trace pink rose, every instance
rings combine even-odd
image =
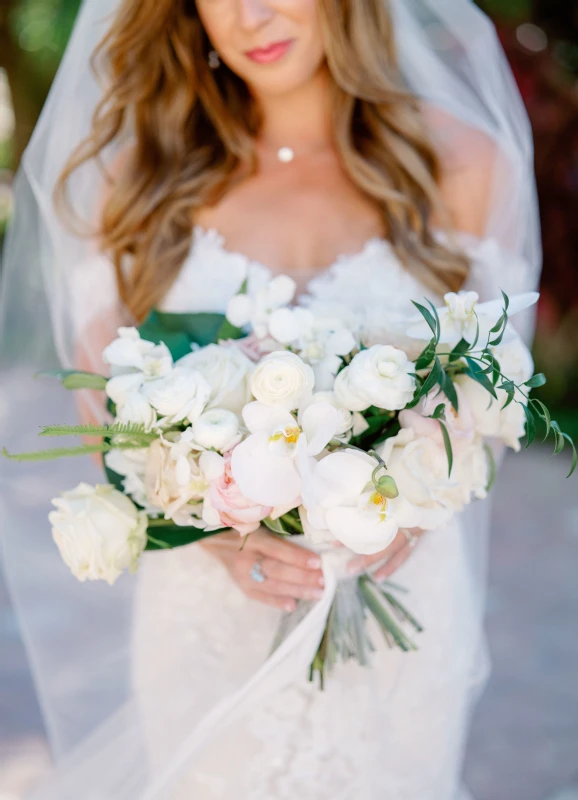
[[[258,363],[263,356],[280,349],[279,344],[270,338],[260,339],[253,333],[248,336],[237,340],[232,339],[222,341],[221,344],[227,346],[238,349],[254,363]]]
[[[223,472],[219,478],[211,483],[209,494],[209,499],[213,509],[217,512],[222,524],[235,529],[243,536],[250,534],[259,528],[261,521],[270,515],[274,509],[256,504],[242,495],[233,477],[231,470],[231,452],[225,455],[225,463]]]

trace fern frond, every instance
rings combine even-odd
[[[74,448],[57,448],[41,451],[18,454],[10,454],[4,447],[2,451],[2,455],[11,460],[22,462],[34,462],[55,460],[59,458],[86,455],[98,453],[105,453],[111,450],[112,446],[106,443],[101,444],[85,445]]]
[[[141,438],[147,442],[153,441],[154,439],[158,438],[158,434],[146,431],[144,424],[128,423],[116,423],[113,425],[96,425],[90,424],[73,426],[67,425],[62,425],[44,426],[39,436],[51,436],[55,437],[64,436],[85,436],[106,437],[116,435],[120,435]]]

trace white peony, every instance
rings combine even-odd
[[[256,367],[251,378],[251,391],[256,400],[266,405],[290,411],[297,409],[309,401],[314,387],[314,374],[312,368],[308,365],[297,355],[288,351],[279,351],[266,356]]]
[[[238,348],[224,345],[212,344],[192,352],[178,361],[176,365],[200,372],[210,386],[211,392],[207,405],[209,408],[216,407],[230,410],[240,415],[244,406],[251,400],[250,383],[250,376],[254,365],[247,356]]]
[[[378,464],[375,458],[356,450],[344,449],[329,454],[316,463],[313,469],[309,497],[304,501],[307,523],[305,529],[314,542],[323,542],[327,538],[324,532],[328,532],[335,538],[355,553],[368,555],[381,552],[391,544],[401,527],[414,527],[420,522],[420,512],[412,506],[402,494],[392,500],[384,496],[373,485],[372,476]]]
[[[524,398],[520,393],[516,392],[515,400],[503,409],[507,399],[507,394],[504,390],[496,389],[497,400],[492,397],[485,388],[467,375],[457,375],[455,380],[470,407],[475,429],[480,436],[495,437],[501,440],[510,448],[517,452],[521,449],[520,440],[525,434],[526,415],[520,402]]]
[[[231,449],[240,441],[241,437],[239,430],[239,420],[235,413],[227,409],[213,408],[204,412],[193,424],[193,434],[194,442],[202,448],[209,450],[215,450],[223,453]]]
[[[179,367],[172,370],[167,376],[145,384],[142,389],[143,395],[161,416],[168,418],[171,424],[187,420],[191,422],[198,418],[206,406],[211,394],[211,388],[201,373],[195,370]]]
[[[401,410],[413,399],[416,386],[414,363],[410,361],[404,352],[390,345],[376,345],[357,354],[348,366],[337,375],[334,390],[338,404],[352,411],[363,411],[373,405],[386,410]]]
[[[401,430],[397,436],[387,439],[377,450],[387,465],[387,471],[394,479],[401,495],[420,511],[419,527],[430,530],[446,524],[454,513],[463,509],[474,497],[480,499],[485,497],[489,474],[488,460],[480,439],[454,450],[454,462],[451,476],[448,476],[448,458],[443,444],[428,436],[419,436],[413,428],[409,427]]]
[[[83,582],[87,580],[105,580],[112,586],[126,568],[133,572],[137,569],[140,556],[146,547],[148,522],[146,513],[138,510],[129,498],[109,485],[91,486],[82,482],[73,490],[66,492],[52,501],[56,509],[49,514],[53,537],[65,562],[76,578]]]
[[[125,492],[150,515],[158,515],[160,509],[149,504],[146,493],[144,480],[146,464],[148,456],[148,448],[123,449],[112,449],[104,455],[104,462],[108,468],[122,477],[122,484]]]

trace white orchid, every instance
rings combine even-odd
[[[335,437],[338,440],[345,443],[353,436],[357,436],[363,433],[368,427],[368,423],[360,412],[352,412],[345,408],[340,406],[333,391],[320,391],[314,393],[311,398],[308,405],[312,403],[325,402],[335,407],[339,416],[339,422]],[[301,410],[305,410],[306,406],[302,406]]]
[[[142,373],[142,380],[162,377],[169,373],[173,364],[173,360],[169,350],[164,343],[156,345],[152,342],[142,339],[137,329],[133,327],[120,327],[118,331],[118,338],[111,343],[103,352],[103,360],[111,366],[111,374],[115,376],[133,372]]]
[[[396,496],[395,489],[386,491],[385,487],[380,491],[373,479],[374,471],[379,465],[376,459],[365,453],[348,448],[328,454],[313,467],[310,491],[303,504],[307,519],[306,532],[317,542],[327,540],[327,533],[356,553],[369,555],[381,552],[392,542],[401,527],[414,527],[419,523],[420,513],[401,495]]]
[[[294,298],[296,290],[296,282],[286,275],[278,275],[270,280],[265,286],[261,286],[252,292],[249,286],[247,293],[235,295],[229,302],[226,314],[228,320],[235,326],[241,328],[250,325],[252,331],[260,340],[269,336],[269,322],[272,314],[279,309],[290,304]]]
[[[475,341],[478,324],[480,341],[485,343],[492,328],[502,315],[504,304],[503,298],[479,304],[479,295],[475,292],[460,291],[459,293],[448,292],[444,297],[445,307],[436,309],[440,322],[440,343],[456,345],[462,338],[471,343]],[[416,314],[408,320],[406,332],[410,337],[425,341],[431,338],[432,332],[421,314]],[[539,298],[539,293],[531,292],[512,296],[509,300],[508,317],[532,307]]]
[[[293,508],[298,505],[311,468],[311,459],[320,454],[334,436],[339,426],[339,414],[331,404],[320,402],[309,405],[299,416],[299,420],[282,408],[275,408],[256,401],[244,407],[243,416],[250,435],[232,451],[231,467],[233,476],[240,490],[245,497],[264,506]]]

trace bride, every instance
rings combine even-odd
[[[99,354],[121,324],[138,324],[155,308],[168,313],[221,312],[244,282],[279,272],[294,277],[303,303],[311,296],[370,313],[369,339],[392,341],[395,317],[411,311],[411,300],[469,288],[485,296],[534,288],[540,265],[529,134],[524,112],[490,23],[466,0],[85,0],[68,51],[16,181],[16,215],[6,246],[3,330],[22,333],[25,312],[27,345],[8,361],[13,412],[35,415],[24,367],[46,368],[49,330],[60,364],[102,371]],[[325,597],[325,577],[317,555],[261,529],[240,550],[238,534],[221,534],[200,545],[144,556],[140,574],[113,589],[69,583],[57,565],[43,520],[49,496],[69,484],[68,465],[38,473],[32,487],[7,493],[3,513],[7,562],[57,760],[55,771],[32,795],[39,800],[153,800],[294,800],[457,800],[469,797],[460,780],[470,712],[488,674],[482,625],[487,501],[458,516],[443,531],[403,531],[378,557],[351,557],[347,569],[352,576],[369,569],[410,589],[410,606],[425,627],[415,654],[389,650],[375,631],[372,666],[337,665],[323,691],[307,680],[306,670],[268,659],[282,614]],[[92,420],[105,414],[90,395],[81,399],[81,415]],[[34,582],[18,566],[35,546],[39,555]],[[97,229],[80,231],[77,218],[97,220]],[[30,316],[30,287],[43,296]],[[39,626],[38,607],[53,609]],[[48,389],[42,400],[44,414],[53,401]],[[87,61],[93,50],[96,80]]]

